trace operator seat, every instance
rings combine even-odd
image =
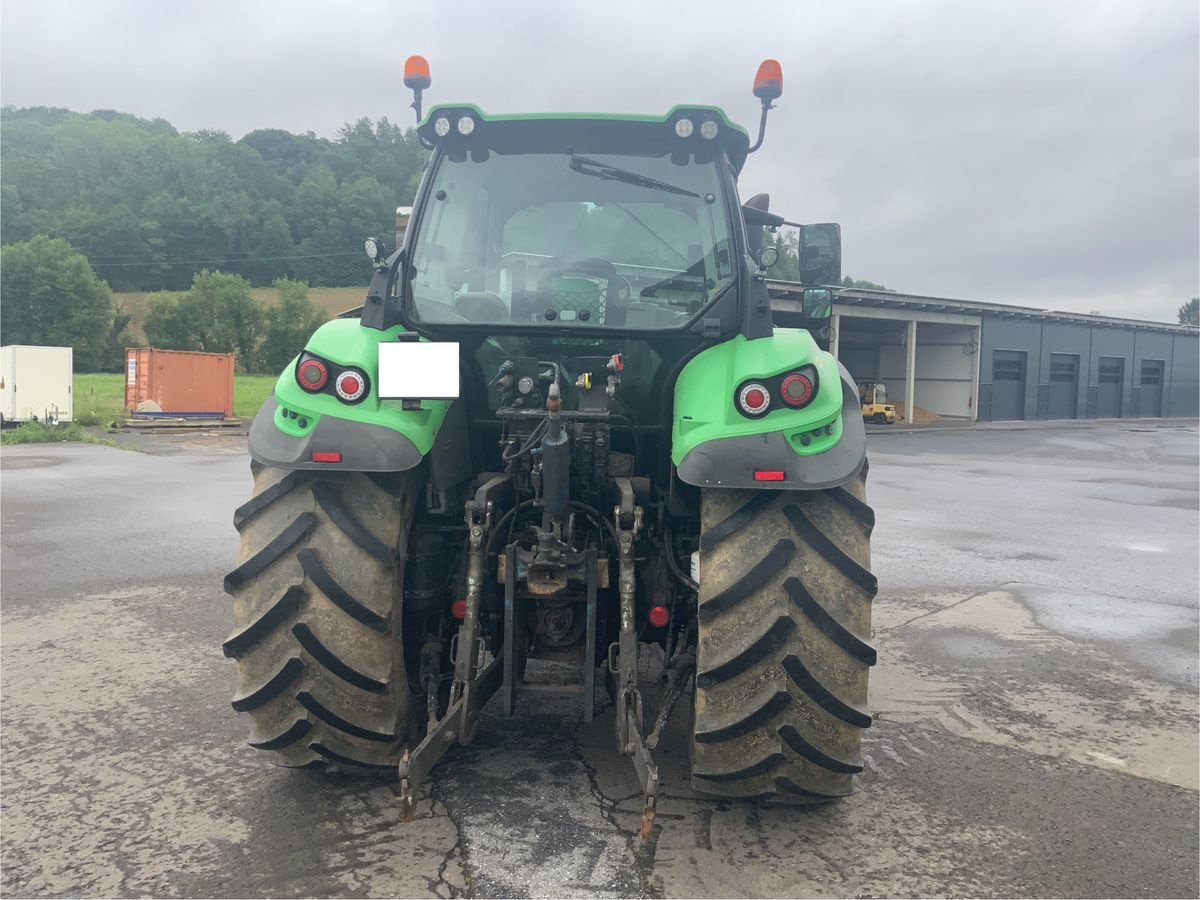
[[[535,303],[541,306],[540,314],[552,309],[557,320],[570,322],[621,327],[624,323],[625,307],[618,298],[622,280],[611,263],[606,260],[595,258],[559,258],[548,262],[539,277]],[[573,313],[574,317],[563,317],[563,312]]]

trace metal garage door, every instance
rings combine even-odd
[[[1124,358],[1101,356],[1099,360],[1099,367],[1097,413],[1097,418],[1116,418],[1122,416],[1122,399],[1124,376]]]
[[[1139,415],[1143,417],[1160,417],[1162,413],[1162,385],[1165,366],[1165,360],[1142,360],[1140,376],[1140,388]]]
[[[991,416],[992,420],[1019,420],[1024,418],[1026,366],[1026,355],[1025,351],[1005,350],[995,350],[993,358]]]
[[[1049,386],[1048,419],[1076,419],[1079,381],[1079,356],[1072,354],[1051,354],[1049,372]]]

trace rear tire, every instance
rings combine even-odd
[[[851,793],[853,775],[861,770],[860,747],[863,730],[872,723],[867,710],[868,672],[877,655],[869,644],[871,603],[878,585],[870,570],[869,539],[875,515],[865,501],[866,463],[858,475],[845,486],[822,491],[777,491],[707,490],[703,493],[698,648],[692,764],[693,787],[710,794],[803,803],[833,799]]]
[[[233,597],[235,629],[222,648],[238,665],[239,689],[232,706],[250,716],[252,747],[271,752],[275,763],[291,767],[309,766],[364,773],[392,771],[411,732],[409,692],[400,632],[403,567],[419,477],[415,472],[378,475],[292,471],[252,464],[254,487],[253,498],[234,513],[234,524],[242,535],[238,566],[225,578],[225,588]]]

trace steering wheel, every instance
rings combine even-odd
[[[460,294],[454,300],[454,309],[462,316],[469,321],[475,323],[491,323],[506,322],[510,320],[509,310],[500,296],[492,291],[477,291]]]
[[[619,274],[612,263],[604,259],[588,257],[556,257],[546,262],[538,281],[539,295],[549,296],[551,280],[571,275],[580,275],[603,279],[606,284],[606,324],[620,325],[624,322],[625,309],[633,294],[632,284],[623,276]]]

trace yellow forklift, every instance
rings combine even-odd
[[[896,420],[896,405],[887,403],[886,387],[883,383],[863,382],[859,384],[859,393],[864,421],[879,424],[894,424]]]

